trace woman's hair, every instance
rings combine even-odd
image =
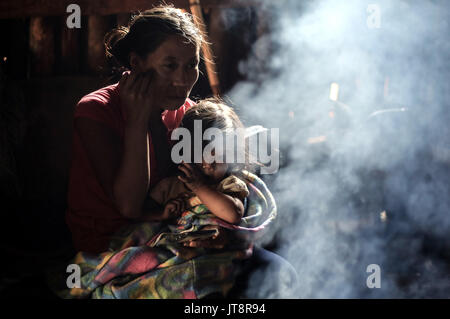
[[[246,129],[231,106],[226,105],[224,101],[218,98],[208,98],[200,101],[195,105],[189,108],[185,113],[179,126],[189,130],[193,136],[194,132],[194,126],[195,120],[200,120],[202,124],[202,138],[205,131],[210,128],[216,128],[221,130],[224,134],[224,140],[227,133],[228,134],[233,134],[238,129]],[[240,144],[235,141],[234,146],[234,152],[244,152],[245,159],[245,163],[227,163],[234,169],[250,169],[248,150],[247,144],[241,149],[238,148]],[[203,141],[203,149],[210,141]]]
[[[191,43],[198,47],[205,41],[202,33],[194,22],[192,15],[180,9],[165,5],[156,7],[139,13],[133,16],[127,26],[114,29],[105,36],[104,41],[107,57],[113,58],[122,66],[130,69],[129,58],[129,53],[134,52],[143,58],[157,49],[169,36],[176,35],[182,36],[189,43]]]

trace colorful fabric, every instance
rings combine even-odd
[[[237,273],[236,260],[247,258],[251,255],[253,245],[247,245],[260,236],[276,216],[276,207],[274,199],[262,180],[252,173],[244,172],[242,177],[249,189],[246,213],[240,225],[232,225],[213,216],[204,205],[198,205],[184,213],[178,225],[171,229],[167,225],[160,223],[142,223],[130,226],[115,235],[108,251],[97,255],[81,252],[74,258],[73,263],[79,265],[81,270],[81,287],[57,291],[64,298],[201,298],[213,293],[220,293],[225,296],[232,287]],[[238,240],[247,244],[240,247],[230,247],[220,250],[186,247],[182,245],[184,234],[206,232],[203,228],[212,226],[224,227],[230,230]],[[181,235],[178,239],[170,235]]]
[[[231,175],[226,178],[222,180],[218,186],[218,190],[223,193],[230,194],[242,200],[248,196],[249,194],[248,188],[245,182],[240,178],[234,175]]]

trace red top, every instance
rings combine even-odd
[[[74,130],[68,196],[68,209],[66,215],[66,221],[72,233],[74,248],[78,251],[101,252],[107,249],[111,235],[130,220],[121,215],[110,198],[105,193],[99,182],[89,161],[86,151],[76,130]],[[83,97],[76,106],[74,118],[82,117],[89,118],[102,123],[115,130],[123,142],[125,120],[121,110],[117,84],[114,84],[91,93]],[[186,110],[195,103],[187,99],[184,105],[174,111],[163,111],[162,119],[168,129],[169,133],[179,125]],[[161,178],[157,174],[156,165],[157,165],[152,142],[150,136],[150,172],[151,176],[150,187],[154,186]]]

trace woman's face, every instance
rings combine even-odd
[[[147,72],[153,70],[153,81],[155,81],[156,91],[159,92],[158,103],[164,110],[175,110],[184,104],[199,76],[199,47],[191,43],[187,43],[186,39],[177,35],[172,35],[167,38],[155,51],[149,54],[143,59],[136,55],[134,57],[134,63],[132,61],[133,71],[142,72]]]

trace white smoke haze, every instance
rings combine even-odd
[[[292,294],[287,292],[288,282],[279,282],[280,291],[273,291],[269,287],[255,288],[263,282],[271,282],[274,276],[270,272],[253,274],[250,290],[261,298],[282,297],[305,298],[408,298],[450,297],[450,231],[450,148],[449,113],[450,3],[446,1],[288,1],[261,1],[261,7],[268,11],[271,31],[254,44],[252,56],[239,66],[249,80],[237,84],[228,94],[248,124],[260,124],[268,128],[280,128],[281,169],[274,176],[264,176],[278,204],[278,219],[266,241],[277,243],[277,251],[293,265],[299,276],[299,285]],[[368,289],[366,268],[370,263],[381,266],[381,288]],[[379,27],[374,27],[370,19],[373,12],[366,9],[374,4],[380,11]],[[331,83],[337,83],[339,87],[338,102],[329,100]]]

